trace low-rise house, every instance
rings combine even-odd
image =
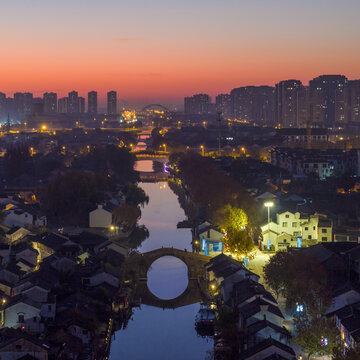
[[[294,350],[290,347],[272,338],[269,338],[265,340],[246,350],[240,354],[240,359],[243,360],[295,360],[296,358]]]
[[[195,237],[195,241],[200,241],[201,248],[204,253],[204,255],[213,257],[218,255],[223,252],[223,241],[224,235],[222,231],[216,227],[210,224],[210,223],[206,221],[196,227],[194,233]]]
[[[48,360],[48,354],[49,346],[33,337],[25,332],[20,330],[16,330],[11,328],[4,328],[0,330],[0,358],[3,360],[18,360],[22,359],[27,360],[31,360],[35,359],[40,360]]]
[[[357,303],[343,307],[344,308],[339,309],[332,314],[328,314],[333,316],[335,323],[341,334],[341,338],[347,347],[354,347],[360,340],[360,302]]]
[[[42,331],[40,324],[40,322],[34,320],[41,318],[41,304],[29,298],[22,295],[9,298],[4,304],[4,302],[0,304],[1,323],[1,327],[21,328],[25,328],[25,324],[30,327],[32,321],[35,325],[31,329],[32,332],[37,332]],[[29,320],[31,320],[29,325]]]
[[[12,252],[15,252],[15,257],[16,261],[23,260],[35,266],[39,263],[38,262],[39,252],[35,249],[29,244],[24,242],[25,243],[21,243],[14,245],[16,246],[12,246]]]
[[[74,245],[74,243],[67,237],[61,234],[53,233],[45,233],[35,236],[31,237],[30,241],[31,241],[33,248],[39,252],[40,256],[40,261],[53,254],[64,246],[67,245]]]
[[[31,232],[25,228],[20,226],[13,226],[5,235],[8,240],[9,244],[11,244],[31,234]]]
[[[238,327],[240,329],[244,329],[248,327],[256,322],[260,320],[267,320],[276,325],[282,327],[284,318],[281,312],[277,306],[263,298],[257,298],[250,302],[246,302],[239,306],[238,307],[239,316]]]
[[[83,277],[82,278],[82,284],[86,286],[93,287],[106,283],[116,288],[120,287],[119,286],[119,278],[116,276],[112,274],[107,270],[105,268],[101,268]]]
[[[209,281],[213,286],[218,287],[223,283],[224,286],[222,286],[223,296],[228,297],[232,290],[233,284],[237,281],[239,281],[248,277],[252,278],[255,282],[259,280],[259,276],[253,273],[246,268],[241,262],[237,261],[231,257],[224,254],[220,254],[209,261],[206,265],[207,272]]]
[[[94,210],[89,213],[89,227],[92,228],[105,228],[109,229],[113,224],[113,212],[116,207],[114,204],[110,203],[105,205],[105,206],[101,204],[97,205],[97,209]]]
[[[5,211],[6,217],[4,221],[4,224],[9,227],[15,226],[19,226],[23,227],[27,225],[32,225],[38,227],[47,227],[47,221],[46,216],[33,206],[21,204],[16,204],[18,205],[13,206],[9,209]]]
[[[332,220],[327,218],[325,215],[317,214],[312,215],[302,214],[298,212],[284,211],[276,214],[276,222],[271,221],[261,227],[262,233],[262,237],[261,248],[267,250],[280,250],[289,247],[300,247],[313,245],[319,242],[332,242],[332,231],[333,227]]]
[[[71,236],[70,238],[72,242],[72,243],[77,244],[80,248],[82,252],[87,252],[95,254],[97,254],[101,251],[99,250],[102,249],[108,245],[110,245],[109,239],[108,238],[101,235],[85,231],[77,235]]]

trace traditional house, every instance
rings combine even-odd
[[[27,360],[31,360],[35,359],[40,360],[48,360],[48,351],[50,347],[43,342],[40,341],[23,331],[17,330],[10,328],[4,328],[0,330],[0,358],[4,360],[18,360],[22,359]]]
[[[289,247],[300,247],[313,245],[319,242],[332,242],[332,220],[328,219],[325,215],[317,214],[312,215],[302,214],[298,212],[284,211],[276,214],[276,222],[271,221],[261,227],[262,233],[262,240],[261,245],[262,249],[277,251]]]
[[[195,243],[199,243],[204,254],[205,255],[213,257],[218,255],[223,252],[223,241],[224,235],[222,231],[216,227],[215,227],[208,222],[206,221],[196,227],[195,227],[194,231]]]

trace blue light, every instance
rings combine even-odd
[[[304,311],[304,306],[302,305],[297,305],[296,308],[296,312],[298,312],[299,313]]]
[[[297,239],[297,247],[301,248],[302,246],[302,238],[300,235]]]
[[[268,239],[267,242],[267,250],[270,250],[271,243],[271,239]]]

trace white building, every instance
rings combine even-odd
[[[112,209],[106,208],[108,207],[103,207],[103,205],[98,205],[98,208],[94,210],[89,213],[89,227],[92,228],[108,228],[112,225],[113,221]]]
[[[332,220],[328,219],[325,215],[318,214],[310,215],[305,215],[298,212],[293,213],[289,211],[286,211],[276,214],[276,222],[271,221],[270,223],[262,226],[262,249],[280,250],[289,247],[299,247],[313,245],[319,242],[328,242],[332,241]]]

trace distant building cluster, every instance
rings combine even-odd
[[[8,97],[4,93],[0,92],[0,121],[5,121],[9,116],[13,121],[24,122],[29,116],[36,115],[74,114],[82,114],[86,113],[94,115],[98,114],[98,94],[95,90],[88,93],[87,106],[86,110],[86,101],[84,97],[79,96],[77,91],[70,91],[67,97],[58,98],[57,92],[47,92],[43,94],[43,97],[33,97],[33,93],[15,93],[13,97],[14,98]],[[117,115],[117,95],[116,91],[109,91],[107,94],[107,114],[112,115]]]
[[[215,103],[211,102],[210,96],[206,94],[199,94],[184,98],[184,108],[185,114],[196,114],[200,115],[220,113],[226,118],[234,118],[241,121],[262,124],[275,124],[284,127],[304,127],[309,124],[320,127],[329,127],[360,122],[360,80],[348,80],[344,75],[322,75],[311,80],[307,87],[299,80],[290,80],[280,81],[275,87],[265,86],[246,86],[233,89],[229,94],[220,94],[216,96]]]

